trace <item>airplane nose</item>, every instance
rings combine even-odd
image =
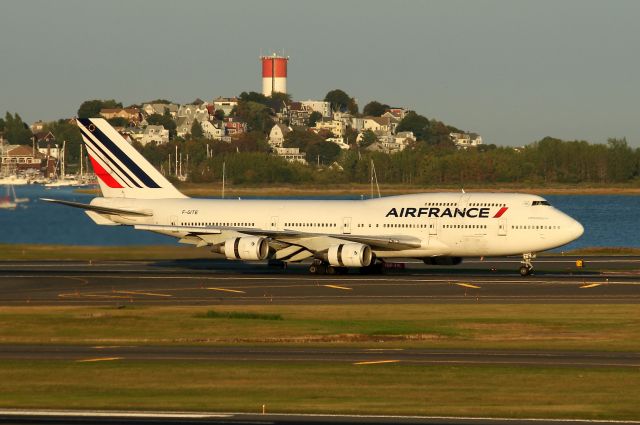
[[[571,225],[570,230],[574,240],[577,239],[582,236],[584,232],[584,228],[582,224],[575,220],[574,219]]]

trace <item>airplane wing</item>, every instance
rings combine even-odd
[[[174,226],[141,224],[135,225],[135,229],[165,232],[183,233],[187,232],[189,236],[199,237],[204,243],[197,243],[201,246],[223,242],[226,237],[223,233],[237,233],[255,236],[264,236],[271,239],[270,245],[281,243],[282,248],[293,245],[305,247],[310,239],[323,238],[362,243],[377,249],[388,250],[395,250],[419,248],[423,245],[420,238],[405,235],[389,236],[338,234],[331,234],[302,232],[288,229],[282,230],[264,230],[244,227],[204,226]]]
[[[130,210],[113,208],[68,201],[51,199],[47,198],[39,198],[43,201],[60,204],[72,207],[96,212],[102,214],[125,216],[153,216],[153,213],[151,211],[139,210]]]

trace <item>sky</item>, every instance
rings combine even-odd
[[[486,144],[521,146],[548,136],[604,144],[609,137],[626,137],[630,145],[640,148],[640,1],[545,0],[340,1],[250,1],[128,0],[94,1],[4,0],[0,6],[0,112],[18,112],[26,122],[72,117],[85,99],[115,99],[129,105],[163,97],[180,103],[261,90],[260,54],[283,53],[289,56],[288,90],[295,100],[322,99],[330,89],[340,88],[357,99],[361,108],[371,100],[409,109],[464,130],[481,134]]]

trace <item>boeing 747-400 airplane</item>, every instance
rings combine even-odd
[[[558,247],[574,241],[583,234],[583,226],[577,221],[553,207],[544,199],[535,195],[507,193],[424,193],[363,200],[255,200],[193,199],[182,194],[131,145],[103,119],[77,119],[77,123],[103,194],[87,204],[49,199],[45,200],[86,210],[87,215],[99,225],[124,225],[177,238],[183,243],[206,246],[232,260],[267,260],[286,263],[312,259],[310,273],[341,273],[352,267],[367,272],[379,271],[385,261],[398,258],[416,258],[433,265],[458,265],[464,257],[522,255],[521,276],[530,275],[535,253]]]

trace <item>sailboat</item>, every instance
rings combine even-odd
[[[59,165],[60,163],[60,174],[58,178],[44,185],[47,188],[58,187],[75,186],[80,184],[76,178],[68,178],[65,174],[65,153],[66,141],[64,141],[62,149],[60,152]]]
[[[29,202],[29,198],[20,198],[16,196],[15,189],[13,185],[6,186],[6,195],[0,198],[0,209],[15,209],[19,204]]]

